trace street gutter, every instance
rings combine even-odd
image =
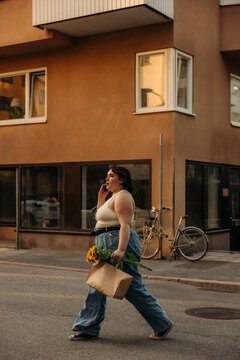
[[[224,290],[236,292],[240,292],[240,282],[229,282],[213,280],[209,280],[189,278],[170,277],[166,276],[142,275],[143,279],[150,280],[166,281],[179,283],[206,288],[211,289],[220,290]],[[87,273],[90,271],[87,269],[80,269],[76,268],[64,267],[49,265],[37,264],[25,263],[5,261],[0,260],[0,264],[5,265],[19,266],[37,268],[50,269],[66,271]]]

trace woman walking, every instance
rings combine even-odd
[[[135,254],[138,261],[140,261],[141,249],[140,240],[135,231],[130,227],[134,217],[135,205],[132,195],[133,191],[130,174],[127,168],[112,166],[107,174],[105,188],[102,184],[98,194],[98,198],[96,218],[97,221],[95,231],[96,237],[95,241],[96,245],[99,250],[103,247],[113,250],[112,257],[117,262],[121,261],[125,252],[131,252]],[[154,333],[150,335],[150,339],[164,339],[173,327],[173,324],[155,298],[146,288],[143,282],[137,266],[124,262],[123,271],[133,276],[132,282],[126,294],[125,298],[132,303],[152,328]],[[68,337],[70,341],[97,339],[99,336],[101,324],[105,316],[106,296],[89,286],[88,295],[84,305],[74,322],[72,330],[76,333]],[[112,195],[106,202],[105,200],[110,191]]]

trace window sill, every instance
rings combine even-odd
[[[43,123],[47,122],[47,118],[45,117],[40,117],[36,118],[20,119],[4,120],[0,120],[0,126],[4,126],[19,125],[34,124]]]
[[[50,229],[31,229],[21,228],[20,227],[19,232],[24,233],[42,233],[55,234],[72,235],[84,235],[88,236],[92,235],[93,230],[89,230],[91,229],[84,231],[85,230],[75,231],[60,230],[54,229],[56,230]]]
[[[197,115],[191,112],[185,111],[178,109],[172,109],[158,110],[160,109],[154,110],[150,110],[150,109],[148,110],[143,110],[145,111],[135,110],[137,111],[133,112],[133,115],[141,115],[155,113],[161,113],[172,112],[176,112],[187,115],[194,117]]]
[[[240,127],[240,123],[239,122],[231,121],[231,125],[235,127]]]

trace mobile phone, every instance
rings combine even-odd
[[[103,186],[103,190],[106,192],[107,191],[107,187],[105,183]]]

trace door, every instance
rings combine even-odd
[[[236,188],[238,189],[232,189],[231,192],[231,235],[230,246],[230,250],[236,251],[240,251],[240,188]]]

